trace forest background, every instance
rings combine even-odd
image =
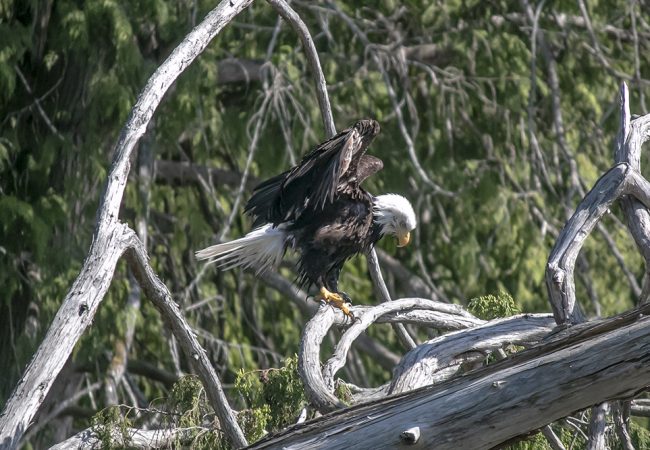
[[[602,172],[611,166],[618,121],[617,91],[622,80],[630,84],[632,112],[647,114],[649,28],[647,8],[639,2],[411,1],[381,1],[291,2],[312,32],[324,71],[338,130],[365,116],[379,120],[383,131],[368,152],[384,160],[384,170],[365,182],[371,193],[399,192],[412,200],[420,221],[411,246],[400,250],[387,239],[378,246],[386,280],[395,298],[414,295],[467,305],[472,298],[506,292],[515,302],[503,312],[549,312],[544,276],[546,260],[561,227]],[[145,241],[154,269],[166,283],[212,359],[237,409],[255,407],[241,388],[248,382],[237,373],[282,366],[297,351],[301,330],[313,311],[287,287],[295,276],[287,263],[280,276],[218,271],[195,262],[194,252],[219,239],[232,239],[250,230],[241,208],[255,182],[285,170],[325,137],[310,71],[297,37],[266,2],[257,2],[236,18],[179,79],[161,105],[139,149],[120,214]],[[148,77],[215,3],[202,1],[0,0],[0,369],[0,406],[9,396],[77,274],[90,245],[98,202],[120,128]],[[91,425],[96,412],[115,404],[145,408],[173,397],[173,383],[190,368],[155,309],[141,295],[123,262],[93,323],[67,363],[25,441],[27,447],[43,448]],[[623,224],[621,212],[614,207],[582,250],[576,267],[577,297],[590,316],[606,316],[631,308],[642,290],[643,262]],[[402,350],[388,324],[368,331],[377,344],[357,347],[341,377],[361,385],[378,385],[390,378],[390,370]],[[340,285],[358,303],[376,303],[363,257],[347,263]],[[115,386],[109,381],[116,366],[125,366],[127,375]],[[153,419],[119,408],[136,423]],[[57,411],[61,398],[76,400]]]

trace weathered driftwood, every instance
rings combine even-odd
[[[546,282],[554,315],[558,324],[577,323],[585,320],[575,297],[574,269],[577,256],[585,240],[615,200],[621,199],[630,229],[639,249],[646,259],[646,273],[650,268],[650,215],[647,208],[650,207],[650,183],[640,175],[640,152],[642,144],[650,138],[650,114],[630,121],[629,99],[627,87],[624,83],[621,88],[621,125],[617,139],[616,165],[603,175],[582,201],[559,235],[556,243],[550,254],[547,265]],[[641,300],[645,301],[650,293],[646,275]]]
[[[118,259],[130,248],[133,255],[131,267],[141,273],[141,278],[150,285],[144,287],[164,300],[166,296],[164,286],[150,269],[144,249],[138,246],[139,240],[132,230],[119,222],[118,215],[130,167],[130,156],[136,144],[145,131],[164,94],[178,77],[232,18],[249,6],[252,0],[224,0],[191,32],[149,79],[121,132],[115,147],[115,157],[99,207],[97,223],[91,247],[80,273],[63,302],[43,341],[0,415],[0,449],[11,449],[15,448],[84,330],[89,326],[110,284]],[[214,395],[210,399],[228,439],[236,446],[246,445],[246,441],[224,397],[217,394],[221,389],[217,376],[203,349],[193,347],[198,344],[191,332],[187,332],[183,338],[192,348],[191,356],[205,386],[212,385]],[[169,321],[175,323],[177,331],[188,331],[189,327],[177,325],[185,322],[181,315],[176,313]],[[172,306],[158,304],[159,309],[174,313]]]
[[[547,266],[546,281],[550,300],[557,324],[578,323],[584,320],[584,316],[576,302],[575,293],[574,271],[576,258],[586,239],[603,215],[607,213],[613,202],[624,195],[633,196],[645,205],[650,208],[650,183],[627,163],[619,163],[612,168],[599,179],[593,188],[581,202],[561,233],[550,255]],[[647,118],[650,123],[650,114]]]
[[[615,162],[625,162],[640,173],[641,148],[644,142],[648,140],[650,131],[650,119],[647,115],[643,117],[631,120],[629,101],[629,91],[627,85],[623,83],[620,90],[620,125],[616,143]],[[643,289],[639,298],[639,303],[646,303],[650,298],[650,213],[647,208],[633,197],[626,196],[621,199],[621,205],[627,220],[627,224],[639,251],[643,255],[645,263],[645,274],[643,284]]]
[[[611,319],[577,325],[554,334],[540,346],[519,353],[508,359],[442,383],[336,412],[268,437],[255,444],[250,448],[325,448],[329,449],[378,448],[394,448],[402,444],[401,432],[419,427],[420,436],[413,448],[434,448],[438,450],[464,448],[480,449],[492,447],[530,430],[534,430],[571,413],[611,399],[628,398],[646,388],[650,374],[650,317],[650,306],[644,306]]]
[[[450,333],[431,340],[419,346],[405,355],[393,372],[393,379],[388,393],[393,394],[409,391],[424,386],[441,382],[461,372],[464,365],[475,362],[483,362],[487,356],[508,345],[519,345],[529,347],[536,343],[549,333],[555,324],[550,314],[541,314],[537,315],[523,315],[491,321],[485,324],[463,332]]]
[[[128,428],[123,430],[104,430],[106,434],[110,434],[110,439],[112,446],[117,447],[137,449],[173,448],[176,443],[187,445],[191,444],[193,437],[200,432],[207,432],[204,428],[195,427],[193,428],[182,428],[151,430],[144,430],[132,428]],[[97,429],[89,428],[80,432],[60,443],[49,448],[49,450],[66,450],[97,449],[101,448],[103,443]]]
[[[385,321],[398,320],[402,322],[413,321],[425,321],[444,330],[474,327],[485,322],[471,316],[456,305],[452,305],[425,299],[409,298],[387,302],[371,307],[353,306],[352,311],[357,319],[353,324],[339,311],[327,306],[321,307],[317,314],[309,321],[304,330],[299,355],[299,372],[304,383],[306,392],[312,404],[321,411],[329,411],[345,406],[333,395],[334,375],[344,364],[352,342],[369,326],[383,316]],[[320,353],[321,343],[331,327],[337,325],[350,325],[340,340],[332,357],[321,370]]]

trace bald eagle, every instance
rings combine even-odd
[[[258,185],[244,210],[253,218],[253,230],[242,238],[208,247],[196,253],[197,259],[217,263],[220,267],[228,269],[239,266],[253,268],[260,273],[279,264],[288,247],[299,253],[297,284],[302,287],[316,286],[319,291],[318,298],[339,308],[347,315],[352,316],[346,304],[351,298],[338,289],[339,274],[345,261],[356,254],[368,251],[385,234],[396,236],[399,247],[407,245],[410,239],[410,233],[416,226],[416,218],[412,206],[406,198],[396,194],[373,196],[359,186],[365,179],[383,168],[382,160],[364,153],[380,131],[379,125],[374,119],[358,120],[354,125],[319,145],[304,157],[298,165]]]

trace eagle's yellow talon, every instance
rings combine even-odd
[[[324,287],[321,287],[319,294],[314,299],[319,301],[322,300],[331,305],[339,309],[347,316],[354,319],[354,316],[347,305],[345,300],[342,296],[337,293],[331,292]]]

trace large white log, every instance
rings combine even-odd
[[[511,358],[443,383],[339,411],[291,428],[254,444],[251,448],[373,449],[396,448],[405,445],[416,427],[419,432],[418,442],[408,444],[415,448],[433,448],[440,450],[464,448],[479,449],[490,448],[512,438],[536,429],[574,412],[608,400],[631,397],[647,387],[650,379],[650,317],[650,306],[646,306],[605,321],[584,323],[556,333],[543,345],[520,353]]]

